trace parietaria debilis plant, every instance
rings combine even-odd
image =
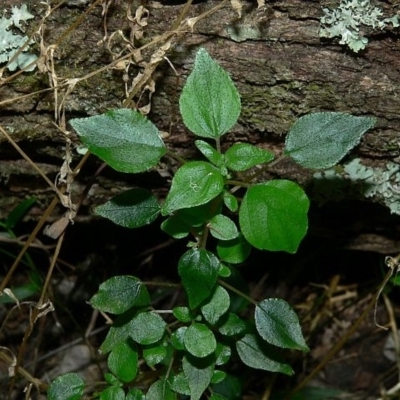
[[[223,154],[220,139],[236,124],[240,112],[240,96],[229,76],[202,47],[197,54],[193,70],[187,80],[180,98],[180,111],[186,127],[203,140],[193,142],[205,159],[184,162],[174,174],[167,198],[162,203],[148,190],[136,188],[120,193],[104,204],[95,208],[94,212],[124,227],[137,228],[149,224],[162,217],[161,229],[176,239],[189,238],[189,247],[180,258],[177,268],[186,296],[186,304],[174,307],[169,313],[159,313],[151,307],[151,296],[139,278],[132,276],[114,276],[103,283],[89,302],[95,309],[114,315],[114,322],[100,348],[101,352],[108,355],[108,371],[105,375],[105,383],[96,394],[102,399],[144,399],[148,400],[177,399],[181,394],[199,400],[205,392],[210,400],[230,399],[240,395],[240,379],[230,373],[230,364],[240,361],[247,367],[291,375],[295,372],[284,358],[283,350],[308,351],[297,315],[286,301],[271,297],[257,302],[238,290],[232,290],[238,281],[238,272],[235,266],[245,261],[253,248],[294,253],[307,232],[309,200],[303,189],[297,183],[284,179],[256,182],[252,180],[253,167],[271,162],[276,158],[272,152],[246,143],[235,143]],[[144,172],[154,167],[168,152],[155,125],[139,113],[130,109],[116,109],[94,117],[73,119],[69,122],[89,150],[116,170],[127,173]],[[374,126],[375,118],[357,117],[342,113],[328,112],[302,116],[292,127],[288,133],[283,157],[290,157],[304,167],[319,169],[332,167],[358,143],[365,132]],[[48,400],[80,399],[86,384],[79,375],[71,373],[55,378],[48,391]],[[153,379],[146,393],[134,383],[137,376],[152,370]],[[242,315],[243,305],[254,309],[254,319],[245,319]],[[215,249],[210,246],[209,235],[218,240]],[[236,171],[246,177],[239,182],[235,176]],[[237,187],[242,187],[243,195],[235,195]]]

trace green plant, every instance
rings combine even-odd
[[[108,354],[109,373],[105,374],[106,388],[96,394],[102,399],[144,399],[144,393],[137,388],[126,389],[123,385],[132,384],[139,371],[139,358],[151,369],[157,369],[157,375],[147,392],[145,399],[176,399],[179,393],[197,400],[207,391],[209,399],[235,399],[240,395],[239,379],[225,371],[231,359],[240,360],[248,367],[291,375],[293,370],[283,357],[283,349],[307,350],[297,315],[283,299],[267,298],[258,303],[234,287],[235,264],[242,263],[249,255],[252,246],[261,250],[295,252],[307,231],[309,200],[302,188],[291,180],[278,179],[254,184],[261,171],[252,168],[263,163],[268,167],[285,157],[290,157],[303,166],[315,169],[328,168],[335,164],[358,142],[365,131],[374,125],[375,119],[367,117],[356,117],[342,113],[318,113],[302,117],[291,128],[287,136],[284,154],[276,160],[273,153],[246,143],[235,143],[223,154],[220,140],[235,124],[240,113],[240,97],[227,72],[217,65],[204,49],[199,49],[194,66],[180,97],[180,109],[185,125],[196,135],[214,142],[215,146],[204,140],[196,140],[195,145],[208,161],[184,161],[173,177],[170,190],[162,205],[150,191],[138,188],[121,193],[95,209],[95,213],[125,227],[136,228],[150,223],[160,216],[166,217],[160,228],[178,240],[191,235],[187,250],[179,259],[178,270],[187,298],[187,304],[163,311],[152,309],[150,296],[144,284],[134,276],[114,276],[102,284],[90,301],[94,308],[117,316],[100,348],[103,354]],[[170,155],[155,126],[138,112],[126,109],[119,109],[88,118],[74,119],[70,122],[88,149],[118,171],[129,173],[144,172],[155,166],[163,156]],[[84,389],[84,381],[74,373],[58,377],[49,387],[48,399],[79,399]],[[250,304],[254,309],[254,320],[244,319],[241,313]],[[217,240],[216,249],[210,249],[209,235]],[[242,179],[236,178],[237,171],[241,173]],[[177,284],[164,284],[174,289]],[[235,195],[241,188],[245,194]]]

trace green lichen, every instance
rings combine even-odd
[[[10,29],[13,27],[23,33],[25,32],[22,22],[25,22],[30,19],[34,18],[34,16],[28,12],[27,7],[24,3],[20,8],[16,6],[12,8],[10,18],[5,18],[5,10],[3,10],[3,15],[0,21],[0,63],[4,63],[12,60],[7,66],[10,71],[14,71],[18,68],[28,71],[33,71],[36,66],[35,64],[29,65],[37,59],[37,56],[28,52],[29,46],[25,46],[24,50],[13,60],[12,59],[19,50],[29,39],[27,36],[13,33]],[[31,40],[29,44],[33,43],[35,41]]]
[[[353,51],[357,52],[365,48],[369,40],[360,33],[360,27],[363,25],[382,30],[390,23],[395,27],[399,27],[400,24],[397,15],[390,18],[382,18],[382,11],[378,8],[371,5],[370,0],[342,0],[338,8],[331,10],[323,7],[324,15],[320,20],[321,26],[319,33],[320,36],[330,38],[337,37],[341,37],[340,44],[347,44]]]
[[[243,25],[238,27],[230,26],[225,29],[227,33],[229,38],[233,40],[233,41],[240,42],[248,40],[254,40],[261,39],[262,35],[260,31],[257,27],[249,25]]]
[[[337,201],[345,198],[352,197],[356,194],[368,198],[375,197],[386,205],[392,213],[400,215],[400,165],[389,162],[385,168],[375,168],[362,165],[360,159],[356,158],[343,165],[343,168],[333,168],[320,172],[314,173],[316,200],[320,202]]]

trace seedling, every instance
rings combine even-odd
[[[287,136],[284,153],[277,160],[272,152],[246,143],[235,143],[223,154],[220,140],[237,122],[241,108],[239,94],[228,74],[203,49],[199,49],[193,70],[187,81],[180,98],[180,110],[185,124],[190,131],[204,139],[193,142],[206,160],[184,162],[174,174],[166,200],[160,201],[148,190],[136,188],[123,192],[95,209],[95,213],[125,227],[136,228],[149,224],[162,217],[161,229],[176,239],[189,238],[189,247],[180,258],[177,268],[188,304],[160,312],[152,308],[150,295],[139,278],[131,276],[114,276],[102,284],[89,303],[97,310],[115,315],[113,324],[100,348],[101,352],[108,355],[109,373],[105,374],[106,385],[96,394],[102,399],[177,399],[180,394],[199,400],[204,393],[212,400],[236,398],[240,380],[229,373],[229,365],[240,361],[247,367],[291,375],[295,372],[284,359],[283,349],[308,351],[297,316],[288,303],[281,299],[267,298],[258,303],[228,283],[228,279],[236,273],[235,265],[245,261],[254,247],[261,250],[295,252],[307,231],[309,200],[305,192],[297,183],[284,179],[257,182],[254,167],[262,164],[265,169],[285,157],[290,157],[303,166],[314,169],[328,168],[338,163],[347,152],[358,144],[363,134],[375,124],[374,118],[353,116],[342,113],[326,112],[303,116],[292,126]],[[168,156],[169,152],[154,124],[137,112],[129,109],[117,109],[98,116],[70,120],[71,124],[87,148],[117,171],[128,173],[144,172],[156,166],[162,157]],[[86,383],[76,374],[72,373],[57,378],[50,386],[47,397],[51,400],[80,399]],[[145,395],[134,383],[138,374],[145,374],[151,369],[157,371]],[[254,319],[246,319],[234,300],[239,296],[254,310]],[[211,234],[217,241],[216,248],[212,248],[208,239]],[[235,172],[241,172],[242,179],[238,180]]]

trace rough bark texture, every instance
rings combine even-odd
[[[179,77],[166,61],[160,64],[153,76],[156,86],[149,117],[166,136],[167,145],[181,155],[189,157],[195,154],[192,135],[186,131],[179,116],[178,102],[180,90],[193,65],[194,56],[199,46],[203,46],[232,76],[241,95],[242,111],[239,122],[224,141],[225,145],[238,140],[251,142],[278,152],[282,150],[285,132],[299,116],[315,111],[343,111],[358,115],[377,116],[376,128],[366,134],[355,153],[367,163],[380,164],[395,160],[399,153],[400,111],[400,43],[397,38],[398,31],[369,32],[370,42],[365,51],[356,54],[339,45],[337,40],[322,40],[318,35],[321,6],[328,2],[284,0],[268,1],[264,10],[258,10],[256,2],[245,2],[241,19],[228,4],[196,25],[194,30],[176,38],[168,56]],[[104,19],[101,6],[96,6],[80,20],[89,5],[69,0],[52,13],[43,26],[44,46],[58,43],[54,53],[54,68],[60,80],[78,78],[109,64],[114,59],[103,42],[105,22],[109,35],[119,30],[129,35],[131,26],[126,16],[127,1],[113,1]],[[38,71],[23,73],[0,86],[0,124],[52,180],[61,166],[65,143],[64,135],[53,126],[55,103],[54,90],[40,92],[24,98],[18,97],[49,88],[49,74]],[[4,218],[16,203],[26,196],[38,197],[37,207],[30,214],[34,217],[40,216],[52,197],[52,191],[30,166],[22,159],[0,133],[0,218]],[[124,70],[106,68],[102,71],[77,84],[65,98],[66,119],[97,114],[120,106],[125,98]],[[132,177],[108,170],[98,179],[87,197],[86,205],[99,204],[121,190],[136,185],[150,187],[163,195],[167,181],[156,172]],[[171,28],[183,5],[166,5],[162,2],[142,2],[150,13],[143,43]],[[288,160],[278,164],[273,172],[274,176],[294,179],[306,186],[310,184],[312,174]],[[79,194],[100,163],[93,157],[74,182],[74,191]],[[398,246],[395,233],[378,249],[370,248],[371,236],[366,241],[368,250],[397,251]],[[192,5],[189,16],[197,16],[220,2],[211,0]],[[44,16],[44,6],[32,0],[26,2],[30,11],[37,15],[36,23]],[[392,230],[397,231],[397,220],[381,209],[383,216],[377,224],[390,224]],[[395,15],[395,5],[380,0],[379,5],[387,16]],[[111,44],[114,51],[121,51],[126,44],[119,36],[115,36]],[[132,64],[128,74],[130,80],[142,69]],[[58,106],[64,98],[66,86],[58,91]],[[90,218],[84,209],[77,219]],[[5,9],[17,1],[9,0],[3,3]],[[131,8],[133,14],[140,3],[133,1]],[[79,22],[71,32],[66,31],[75,21]],[[10,74],[7,70],[2,77],[7,78]]]

